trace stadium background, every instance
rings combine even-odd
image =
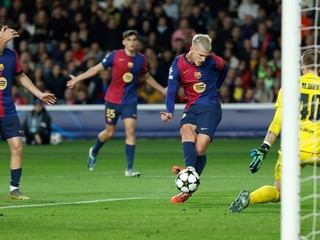
[[[2,0],[0,4],[0,22],[18,30],[20,37],[9,43],[7,47],[14,47],[18,53],[25,72],[41,90],[53,92],[58,98],[57,105],[67,106],[95,104],[103,105],[103,97],[108,87],[111,73],[107,69],[89,80],[80,83],[72,90],[65,88],[70,74],[77,75],[99,62],[110,51],[121,48],[121,33],[128,28],[139,30],[139,50],[145,54],[148,60],[151,75],[162,85],[166,87],[168,69],[174,57],[187,51],[190,47],[192,36],[197,33],[208,33],[214,40],[212,44],[213,51],[224,58],[229,64],[229,72],[220,92],[221,102],[225,105],[230,103],[256,105],[252,103],[268,103],[271,110],[281,84],[281,41],[280,37],[281,21],[281,1],[245,0],[198,1],[186,0],[167,0],[163,1],[147,0],[96,1],[76,0],[67,1],[21,0],[6,1]],[[265,119],[270,119],[263,112],[258,121],[253,121],[257,118],[239,119],[237,115],[224,117],[220,130],[229,129],[228,119],[236,119],[239,124],[231,121],[234,126],[243,124],[249,126],[238,129],[238,133],[218,133],[217,136],[228,137],[245,137],[244,132],[261,121],[260,129],[254,134],[248,132],[247,137],[260,136],[259,130],[267,128]],[[141,82],[138,99],[140,104],[164,103],[164,97]],[[32,95],[21,88],[13,86],[14,103],[19,107],[33,103]],[[54,119],[53,126],[55,131],[62,131],[65,137],[73,137],[66,132],[75,130],[66,128],[60,124],[66,123],[57,112],[49,110]],[[302,32],[303,45],[313,44],[313,31]],[[302,17],[302,23],[307,26],[311,24],[313,16],[304,13]],[[175,103],[185,103],[185,98],[180,88]],[[138,117],[140,121],[152,122],[144,117]],[[98,122],[90,121],[96,127]],[[19,112],[22,118],[25,112]],[[84,137],[92,137],[90,133]],[[236,105],[234,112],[238,112]],[[142,122],[141,127],[146,125]]]

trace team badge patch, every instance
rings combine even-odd
[[[2,64],[0,64],[0,71],[3,71],[4,69],[4,65]]]
[[[193,87],[194,91],[198,93],[200,93],[204,92],[206,88],[206,84],[202,82],[200,82],[193,85]]]
[[[135,65],[134,64],[133,62],[128,62],[128,65],[126,65],[130,68],[131,68]]]
[[[200,79],[202,76],[201,72],[194,72],[194,76],[196,79]]]
[[[7,86],[7,80],[5,78],[1,77],[0,80],[0,90],[4,90]]]
[[[133,74],[129,72],[128,72],[124,74],[123,77],[123,81],[126,83],[130,83],[133,79]]]

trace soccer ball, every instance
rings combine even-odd
[[[180,191],[184,193],[188,193],[189,194],[195,192],[198,188],[200,184],[200,178],[197,172],[196,172],[189,168],[182,170],[181,170],[176,177],[176,178],[175,182],[178,189]]]
[[[55,132],[51,134],[50,139],[50,143],[54,145],[57,145],[61,143],[62,141],[62,135],[60,133],[56,132]]]

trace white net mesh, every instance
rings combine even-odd
[[[320,239],[320,209],[317,203],[320,196],[318,189],[320,185],[318,182],[320,178],[318,171],[317,165],[319,161],[319,155],[315,154],[309,159],[313,162],[314,167],[306,167],[301,173],[301,181],[300,216],[301,231],[300,236],[301,239]],[[319,21],[320,23],[319,14],[319,0],[301,0],[301,22],[302,20],[301,34],[302,38],[301,53],[309,49],[315,49],[319,51]],[[312,101],[312,108],[314,112],[314,131],[319,132],[320,108],[319,93],[316,88],[320,86],[319,80],[315,77],[314,82],[315,89]],[[312,139],[314,146],[314,150],[318,144],[319,145],[320,140],[317,136]],[[318,73],[319,71],[319,66],[316,62],[320,62],[320,59],[315,58],[314,65]],[[302,139],[300,139],[300,143],[303,144]],[[303,104],[300,109],[303,109]]]

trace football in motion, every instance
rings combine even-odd
[[[177,187],[181,192],[190,194],[191,193],[195,192],[198,188],[200,184],[200,178],[198,174],[198,173],[191,169],[187,168],[188,169],[181,170],[176,177],[176,178],[175,182]]]

